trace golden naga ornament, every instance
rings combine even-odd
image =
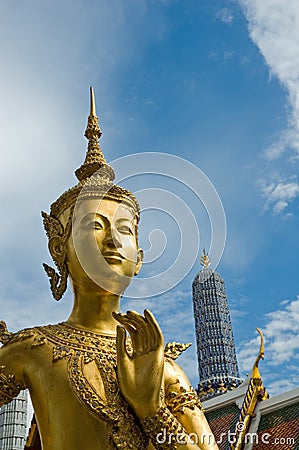
[[[145,310],[143,316],[131,310],[124,314],[119,313],[120,299],[132,278],[141,269],[143,252],[138,245],[138,226],[140,211],[138,201],[132,193],[113,183],[114,171],[107,163],[98,142],[101,132],[96,114],[94,96],[92,88],[90,92],[91,103],[86,132],[88,147],[84,163],[75,171],[79,182],[60,196],[51,206],[50,213],[42,213],[49,249],[57,270],[44,263],[54,298],[58,300],[63,296],[69,279],[73,288],[74,304],[69,318],[63,323],[31,328],[14,333],[8,332],[5,322],[0,322],[0,341],[3,345],[0,350],[0,405],[7,403],[23,389],[29,389],[36,418],[28,442],[33,443],[32,431],[38,436],[36,448],[40,450],[123,450],[127,449],[142,450],[152,449],[217,450],[217,444],[205,444],[201,437],[212,434],[199,401],[186,376],[174,360],[190,345],[171,342],[164,347],[163,335],[151,311]],[[78,255],[79,250],[83,252],[88,262],[88,272],[81,264]],[[198,445],[188,441],[188,434],[198,434]]]

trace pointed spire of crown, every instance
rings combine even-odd
[[[99,142],[99,138],[101,137],[102,133],[98,122],[98,118],[96,114],[96,108],[95,103],[94,92],[92,87],[90,87],[90,113],[88,117],[88,121],[84,136],[88,139],[88,147],[84,163],[75,171],[75,175],[76,175],[79,181],[81,181],[91,176],[97,171],[102,168],[104,168],[103,175],[105,175],[112,181],[114,180],[115,176],[113,169],[108,165],[100,147]]]
[[[89,114],[87,127],[84,134],[87,139],[90,140],[94,138],[97,140],[101,137],[102,133],[98,122],[98,118],[96,114],[96,108],[95,101],[94,92],[92,87],[90,87],[90,114]],[[97,143],[99,146],[98,142]],[[105,160],[104,156],[103,157]]]
[[[96,107],[95,102],[94,91],[92,86],[90,86],[90,115],[96,117]]]
[[[208,269],[208,268],[210,265],[210,260],[207,254],[206,255],[205,247],[203,250],[203,255],[202,255],[200,260],[201,264],[202,265],[204,269]]]

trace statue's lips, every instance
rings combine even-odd
[[[102,256],[103,256],[105,260],[110,261],[121,261],[125,259],[120,253],[111,251],[105,251],[107,252],[102,252]]]

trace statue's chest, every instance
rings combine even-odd
[[[64,373],[74,393],[83,406],[98,420],[105,421],[110,431],[110,438],[115,448],[120,449],[130,448],[143,450],[147,447],[147,442],[132,411],[122,395],[119,386],[117,376],[117,361],[115,337],[98,335],[94,333],[90,333],[72,328],[62,324],[39,328],[39,334],[52,348],[52,356],[54,365],[63,359],[66,363],[65,367],[67,373]],[[130,443],[126,440],[130,437]]]

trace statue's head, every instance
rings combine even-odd
[[[71,278],[74,288],[78,285],[84,286],[88,289],[99,289],[121,295],[130,282],[132,277],[139,272],[142,262],[143,251],[138,247],[138,226],[140,211],[138,201],[131,192],[113,183],[115,177],[113,169],[107,164],[98,142],[101,133],[96,115],[93,92],[91,87],[91,108],[85,135],[89,141],[87,153],[84,163],[75,173],[79,181],[77,185],[63,193],[51,206],[50,214],[42,213],[44,224],[48,239],[49,251],[58,269],[59,274],[51,267],[44,263],[44,267],[50,279],[51,290],[55,299],[59,300],[66,290],[68,277]]]

